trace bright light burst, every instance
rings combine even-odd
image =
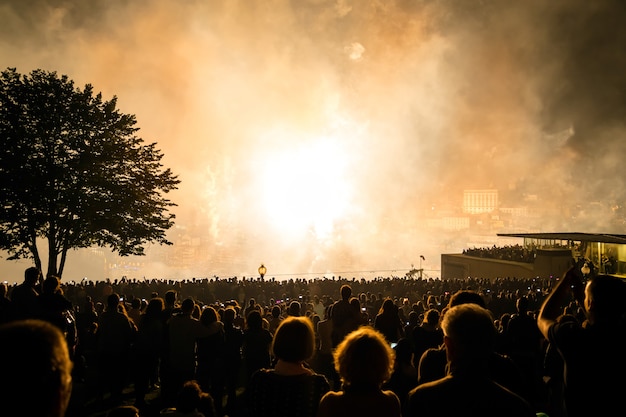
[[[296,236],[308,231],[314,232],[317,238],[326,238],[332,234],[335,222],[346,213],[350,197],[350,186],[347,176],[348,157],[340,142],[328,136],[307,141],[283,141],[294,145],[274,150],[266,156],[261,173],[262,205],[270,221],[286,235]]]

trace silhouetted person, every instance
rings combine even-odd
[[[346,336],[334,352],[335,367],[341,379],[342,386],[340,391],[330,391],[323,396],[319,406],[318,417],[343,416],[377,417],[381,416],[392,417],[399,417],[401,413],[400,400],[393,391],[382,389],[383,384],[388,381],[392,373],[395,354],[389,343],[381,333],[368,326],[363,326]]]
[[[442,328],[444,332],[444,341],[449,367],[448,375],[441,379],[420,385],[410,391],[406,407],[405,417],[420,416],[427,417],[452,416],[535,417],[536,413],[526,400],[503,387],[490,378],[487,365],[494,350],[497,332],[490,312],[476,304],[468,303],[452,307],[445,312],[442,322]]]
[[[65,297],[61,289],[61,281],[57,276],[51,275],[46,278],[42,283],[40,296],[38,297],[39,305],[38,309],[39,313],[39,318],[50,322],[59,328],[65,336],[70,353],[70,357],[73,358],[78,341],[78,333],[72,303],[69,299]]]
[[[529,310],[529,299],[525,296],[521,296],[516,301],[516,313],[512,315],[502,335],[502,351],[511,358],[523,374],[523,396],[536,405],[544,401],[545,393],[545,387],[542,379],[544,350],[543,345],[544,338],[539,329],[536,320]]]
[[[626,373],[626,319],[626,283],[620,279],[609,275],[590,275],[588,282],[584,286],[577,266],[569,269],[557,283],[544,302],[538,317],[539,328],[552,347],[556,348],[564,362],[564,405],[568,417],[614,415],[624,409],[626,402],[623,395],[626,390],[626,381],[623,377]],[[573,296],[584,309],[586,320],[582,323],[577,320],[559,320],[563,313],[563,305],[567,304]]]
[[[6,323],[15,319],[16,315],[15,306],[11,299],[8,296],[8,287],[6,283],[0,283],[0,324]]]
[[[202,325],[199,320],[191,316],[197,303],[189,297],[182,301],[180,313],[173,315],[167,323],[169,366],[167,381],[166,385],[167,389],[163,398],[167,406],[174,399],[176,394],[186,381],[193,380],[196,375],[196,354],[197,338],[206,337],[209,333],[208,328]]]
[[[131,346],[135,336],[136,328],[132,320],[128,317],[118,294],[114,293],[107,297],[107,306],[105,311],[100,315],[97,332],[98,346],[98,366],[101,382],[102,396],[109,389],[112,401],[115,405],[121,403],[123,390],[128,380],[128,362],[130,358]]]
[[[150,382],[155,380],[159,370],[159,359],[163,351],[164,337],[164,327],[161,319],[164,306],[163,298],[155,297],[148,302],[148,305],[138,321],[137,326],[137,333],[135,341],[133,345],[133,361],[136,405],[142,409],[145,405],[145,397],[148,392],[150,386]]]
[[[427,349],[434,348],[438,348],[443,342],[443,332],[440,327],[439,323],[440,319],[440,312],[436,309],[429,309],[424,314],[424,318],[421,324],[413,328],[411,336],[413,343],[414,354],[413,359],[413,364],[417,370],[419,366],[419,361],[422,355]]]
[[[236,393],[239,386],[239,376],[242,362],[241,351],[243,340],[243,330],[235,325],[236,315],[236,311],[233,306],[229,306],[224,311],[222,319],[224,326],[225,339],[224,356],[224,363],[226,379],[225,383],[226,387],[226,401],[225,412],[230,413],[236,410],[237,405],[237,397]],[[223,401],[223,399],[216,399],[216,401]]]
[[[399,315],[399,310],[391,298],[386,298],[383,302],[382,307],[375,317],[374,322],[374,328],[383,334],[389,343],[398,341],[402,337],[404,337],[404,325]]]
[[[394,392],[400,400],[402,405],[404,405],[409,391],[417,386],[417,370],[413,364],[413,352],[410,340],[405,337],[399,340],[394,348],[395,354],[394,368],[390,378],[383,387]]]
[[[30,267],[25,270],[23,282],[12,289],[10,297],[15,307],[16,319],[37,318],[39,311],[39,303],[38,298],[39,294],[38,289],[38,285],[42,277],[41,272],[37,267]]]
[[[282,313],[280,306],[276,305],[274,305],[271,310],[271,318],[269,321],[269,326],[268,331],[269,329],[270,333],[274,334],[276,330],[284,318],[281,313]]]
[[[273,369],[261,369],[255,372],[246,388],[246,396],[249,407],[249,412],[256,417],[296,416],[301,417],[315,417],[320,399],[331,388],[325,376],[316,373],[308,366],[307,361],[313,357],[315,346],[315,335],[312,323],[308,318],[291,316],[285,319],[278,328],[272,342],[272,351],[277,360]]]
[[[261,315],[258,310],[253,310],[248,314],[246,322],[248,327],[244,330],[243,337],[242,354],[246,371],[246,381],[259,369],[269,368],[271,364],[271,360],[270,349],[272,341],[272,334],[266,329],[262,327],[263,323]]]
[[[332,304],[330,312],[330,317],[332,320],[333,329],[332,334],[333,347],[337,346],[347,334],[358,328],[360,321],[360,312],[355,310],[350,301],[352,293],[352,289],[348,284],[343,284],[340,289],[341,299]]]
[[[222,405],[221,400],[224,394],[225,369],[224,364],[225,335],[223,323],[219,319],[217,311],[211,306],[208,306],[203,309],[200,319],[201,324],[205,326],[209,331],[208,336],[197,339],[197,367],[196,378],[203,391],[210,393],[214,399],[221,399],[215,403],[216,411],[221,414],[222,410]]]
[[[489,357],[486,365],[490,378],[499,384],[512,391],[518,394],[522,393],[523,380],[521,372],[517,367],[510,357],[497,353],[494,348],[493,352]],[[418,371],[418,385],[445,377],[449,370],[449,366],[445,346],[443,343],[440,347],[427,349],[422,356],[419,362]],[[485,302],[481,295],[475,291],[471,290],[459,290],[452,295],[448,303],[449,308],[463,304],[475,304],[485,308]],[[443,316],[447,314],[447,309]]]
[[[57,327],[48,322],[36,319],[14,321],[0,326],[0,358],[2,358],[2,377],[0,377],[0,414],[10,416],[39,417],[64,417],[70,400],[72,383],[72,365],[64,336]]]

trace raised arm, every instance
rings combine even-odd
[[[539,313],[538,320],[537,319],[539,329],[546,339],[548,339],[548,333],[549,329],[563,313],[563,305],[567,303],[572,293],[578,302],[582,305],[584,298],[584,291],[583,284],[577,273],[577,265],[567,270],[544,301]]]

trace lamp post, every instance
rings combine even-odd
[[[265,264],[261,264],[259,268],[258,267],[258,272],[260,276],[260,277],[262,281],[267,271],[267,268],[263,265]]]

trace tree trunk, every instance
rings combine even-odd
[[[65,261],[66,263],[67,248],[64,248],[61,253],[61,258],[58,270],[58,277],[61,278],[64,269]]]
[[[49,254],[47,273],[46,277],[53,275],[57,276],[57,264],[58,254],[54,240],[48,237],[48,256]]]

